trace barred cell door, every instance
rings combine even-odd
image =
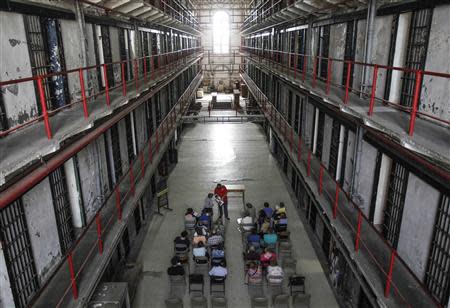
[[[323,149],[324,131],[325,113],[318,110],[319,114],[318,126],[317,131],[316,151],[316,155],[321,161],[322,157]]]
[[[444,307],[449,303],[450,293],[450,196],[446,195],[442,193],[439,203],[437,212],[431,249],[428,261],[427,270],[425,274],[425,283],[429,290]]]
[[[423,70],[425,66],[426,57],[430,31],[432,18],[432,9],[423,9],[414,11],[411,19],[410,34],[407,49],[405,67],[418,70]],[[403,78],[400,104],[409,107],[412,105],[415,81],[415,72],[404,73]]]
[[[340,130],[340,124],[338,120],[334,119],[333,118],[332,128],[331,143],[330,148],[329,165],[328,169],[334,180],[336,177],[338,161],[339,146]]]
[[[0,238],[4,254],[12,292],[15,304],[18,308],[26,307],[31,297],[36,293],[39,288],[39,284],[28,231],[23,205],[21,199],[18,199],[0,211]]]
[[[345,48],[344,55],[344,59],[354,61],[355,57],[356,48],[357,28],[357,22],[354,20],[347,22],[346,29]],[[343,68],[342,85],[346,85],[348,69],[348,65],[344,64]],[[353,72],[350,76],[350,80],[349,84],[351,88],[353,81]],[[353,71],[353,63],[351,66],[351,73]]]
[[[114,169],[114,177],[115,179],[114,183],[117,183],[123,173],[122,170],[122,162],[120,152],[120,145],[118,128],[118,124],[115,124],[115,125],[111,127],[110,132],[111,138],[112,156],[113,162],[112,162]]]
[[[70,248],[74,240],[75,236],[72,220],[72,215],[70,206],[65,174],[63,167],[60,167],[50,174],[49,177],[54,207],[58,230],[59,239],[62,252],[64,255]]]
[[[304,59],[306,59],[302,56],[300,55],[305,55],[306,53],[306,30],[308,29],[300,29],[302,30],[298,30],[298,35],[297,46],[299,56],[296,57],[298,57],[297,62],[297,69],[301,71],[303,71],[304,65]]]
[[[399,236],[402,219],[409,172],[405,167],[398,162],[394,161],[391,168],[389,186],[388,191],[388,195],[384,212],[384,219],[382,229],[384,237],[396,248],[398,243]]]
[[[329,24],[325,26],[321,26],[319,29],[319,41],[317,46],[318,50],[317,51],[317,55],[320,57],[317,62],[317,67],[318,77],[324,79],[328,78],[327,77],[328,69],[328,60],[325,58],[328,58],[329,54],[330,29],[330,28]]]

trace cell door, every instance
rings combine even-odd
[[[120,27],[119,31],[120,60],[123,61],[124,76],[127,81],[131,80],[132,78],[132,67],[128,61],[131,59],[129,44],[129,33],[128,29],[121,29]]]
[[[324,79],[328,78],[327,77],[328,67],[328,61],[327,59],[329,55],[329,49],[330,31],[330,27],[331,26],[327,25],[325,26],[321,26],[319,29],[319,40],[317,48],[317,52],[316,54],[320,57],[317,62],[317,67],[318,77]]]
[[[299,126],[300,118],[300,98],[297,94],[296,96],[295,104],[294,119],[294,126],[293,124],[296,133],[300,136],[300,124]]]
[[[296,34],[293,30],[292,32],[289,32],[289,52],[291,53],[289,56],[289,62],[290,60],[289,66],[292,68],[294,68],[295,62],[295,50]]]
[[[316,156],[320,159],[318,160],[322,160],[323,147],[324,133],[324,127],[325,117],[325,113],[319,110],[318,109],[319,114],[318,121],[317,133],[316,150]]]
[[[103,25],[100,27],[101,31],[101,38],[103,53],[103,63],[108,64],[113,62],[112,60],[112,56],[110,38],[110,34],[109,27]],[[114,86],[114,77],[113,68],[110,64],[108,67],[107,65],[107,74],[109,88]]]
[[[344,55],[344,60],[348,60],[353,61],[355,60],[356,45],[357,33],[357,20],[352,20],[347,22],[346,29],[345,48]],[[348,69],[347,63],[345,63],[343,67],[342,85],[346,85]],[[349,81],[350,88],[353,84],[353,78],[354,66],[352,63],[351,67],[350,82]]]
[[[382,227],[383,234],[386,239],[391,242],[394,248],[397,248],[401,225],[408,179],[409,171],[402,165],[398,162],[394,161],[391,168],[388,192],[388,195],[384,212],[384,219]]]
[[[397,39],[398,24],[399,18],[399,14],[394,14],[391,29],[390,38],[390,42],[388,58],[387,66],[393,66],[394,63],[395,47]],[[386,70],[386,78],[385,85],[384,98],[385,100],[389,100],[390,92],[391,88],[392,74],[393,70]]]
[[[288,99],[286,107],[287,108],[286,112],[287,116],[287,121],[291,126],[292,124],[292,98],[293,96],[292,91],[288,90]]]
[[[114,179],[115,179],[114,183],[117,183],[123,174],[122,169],[122,162],[120,152],[120,145],[118,128],[118,124],[116,123],[115,125],[111,127],[110,132],[112,152],[112,162],[114,169]]]
[[[300,55],[305,55],[306,53],[306,30],[308,29],[300,29],[302,30],[298,30],[297,41],[297,46],[298,54],[300,54],[297,58],[297,68],[299,71],[303,71],[304,65],[304,57]]]
[[[21,198],[17,200],[0,210],[0,238],[4,255],[12,293],[13,295],[15,306],[21,308],[27,307],[31,297],[39,290],[39,284],[34,260],[29,235],[26,219]]]
[[[334,179],[336,179],[338,160],[339,150],[340,128],[340,124],[338,120],[337,119],[333,119],[332,126],[332,130],[331,141],[330,150],[329,163],[328,170]]]
[[[425,68],[425,64],[429,38],[432,18],[432,9],[423,9],[414,11],[411,20],[410,30],[406,56],[405,67],[417,70],[422,70]],[[410,72],[408,73],[404,73],[402,79],[402,88],[400,101],[401,105],[408,107],[412,106],[415,84],[415,72]],[[419,94],[419,100],[420,98],[420,92]]]
[[[427,265],[427,270],[425,274],[425,283],[430,291],[445,308],[449,300],[450,292],[450,197],[442,192],[435,221],[433,238]]]
[[[70,205],[68,192],[65,174],[64,167],[60,167],[52,172],[49,176],[50,183],[55,214],[57,225],[60,244],[63,255],[69,250],[72,245],[75,238],[75,234],[73,225],[72,220],[72,215]]]
[[[131,113],[126,116],[125,117],[125,122],[126,134],[127,146],[128,160],[129,164],[132,164],[136,156],[135,144],[132,130],[132,126],[131,117],[132,113]]]

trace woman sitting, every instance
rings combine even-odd
[[[261,264],[263,268],[267,268],[269,265],[271,261],[276,261],[277,259],[276,254],[269,248],[265,248],[264,252],[261,254],[260,258]]]
[[[196,231],[193,236],[192,242],[193,246],[198,246],[198,245],[201,241],[205,246],[206,242],[207,242],[206,237],[203,233],[202,229],[200,228],[196,228]]]
[[[248,272],[247,270],[246,279],[246,283],[251,284],[257,284],[262,282],[262,272],[261,267],[254,262],[250,262]]]
[[[195,227],[197,220],[197,216],[194,214],[198,214],[194,212],[192,208],[188,208],[185,214],[185,219],[184,217],[185,223],[185,228],[188,229],[192,229]]]
[[[197,246],[198,247],[193,248],[193,253],[194,261],[198,262],[196,261],[199,259],[206,259],[204,258],[209,259],[209,255],[205,247],[203,242],[199,242]]]
[[[284,273],[282,268],[277,264],[276,260],[272,260],[267,268],[267,279],[270,284],[281,284],[283,281],[284,277]]]

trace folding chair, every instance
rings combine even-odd
[[[269,304],[269,302],[267,298],[265,297],[252,297],[251,302],[251,307],[254,308],[268,308]]]
[[[165,300],[166,308],[183,308],[183,302],[180,298],[176,297],[174,297]]]
[[[185,292],[185,287],[186,283],[185,276],[177,275],[169,275],[169,279],[170,291],[171,296],[175,296],[179,295],[181,298]]]
[[[290,296],[287,294],[280,294],[273,297],[272,306],[272,307],[277,308],[289,308]]]
[[[287,276],[296,274],[296,270],[297,260],[294,259],[289,257],[287,257],[282,259],[282,266],[284,271]]]
[[[290,232],[288,231],[282,231],[284,232],[279,232],[277,233],[279,242],[290,242]]]
[[[226,308],[227,306],[227,299],[224,297],[220,297],[212,296],[211,299],[211,307],[214,308]]]
[[[225,294],[225,283],[226,277],[212,276],[210,276],[210,294],[217,293],[222,293],[224,296]],[[219,287],[219,289],[215,289],[215,287]]]
[[[208,304],[207,299],[203,296],[193,296],[190,301],[191,307],[192,308],[208,308]]]
[[[300,294],[295,294],[294,298],[293,296],[292,304],[293,308],[310,308],[310,303],[311,295],[309,294],[302,294],[298,293]]]
[[[195,269],[196,272],[201,271],[199,270],[204,271],[209,269],[209,261],[207,257],[205,256],[203,257],[194,257]]]
[[[290,292],[291,296],[296,293],[306,294],[305,293],[305,277],[303,276],[298,275],[294,275],[289,277],[289,281],[288,285],[290,289]]]
[[[189,277],[189,293],[194,292],[201,292],[202,296],[204,293],[204,278],[202,274],[190,274]],[[193,288],[198,285],[202,286],[201,287],[201,289],[199,289]]]

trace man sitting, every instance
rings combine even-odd
[[[269,228],[268,232],[264,234],[263,238],[264,244],[267,247],[272,247],[272,248],[276,247],[276,244],[278,239],[277,234],[276,235],[273,231],[273,229]]]
[[[195,226],[197,221],[197,217],[194,215],[196,214],[193,210],[192,208],[188,208],[185,214],[185,228],[188,229],[193,229]]]
[[[194,260],[195,262],[196,258],[200,258],[198,257],[202,258],[205,257],[209,259],[209,255],[205,247],[204,246],[203,242],[199,242],[197,246],[198,247],[193,248],[193,252]]]
[[[254,246],[252,247],[259,248],[260,246],[260,242],[261,238],[258,234],[255,229],[253,229],[251,234],[247,237],[247,242],[249,246]]]
[[[267,268],[267,279],[269,283],[274,284],[281,284],[283,281],[284,277],[284,273],[282,268],[277,264],[276,260],[272,260]]]
[[[174,241],[175,248],[175,252],[177,253],[179,252],[181,253],[185,251],[189,248],[190,244],[190,242],[187,237],[188,235],[189,234],[185,231],[181,232],[180,236],[177,236]]]
[[[196,231],[193,236],[192,243],[194,246],[198,246],[198,245],[201,241],[204,245],[207,242],[206,237],[207,236],[203,235],[202,230],[201,228],[197,228]]]
[[[212,277],[222,278],[226,278],[227,274],[227,270],[226,266],[225,261],[224,261],[219,264],[213,266],[209,272],[209,276]]]
[[[198,219],[198,225],[202,225],[208,228],[209,230],[211,227],[211,215],[205,210],[203,210],[202,213]]]
[[[208,246],[218,246],[223,244],[224,240],[222,236],[217,234],[216,230],[213,230],[212,234],[209,238],[207,242]]]
[[[170,276],[183,276],[185,273],[184,267],[181,264],[179,259],[176,256],[171,259],[171,265],[167,270],[167,274]]]
[[[204,202],[203,211],[210,214],[211,215],[213,215],[214,198],[214,194],[213,193],[209,193],[205,199]]]

